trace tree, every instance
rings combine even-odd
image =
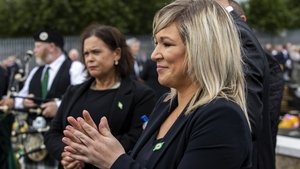
[[[291,13],[289,13],[287,6],[286,0],[250,0],[249,3],[248,9],[246,11],[250,25],[259,30],[270,33],[275,34],[276,34],[289,27],[289,22],[291,17],[292,17]]]
[[[288,28],[292,29],[299,28],[300,28],[300,5],[299,0],[287,0],[287,7],[289,10],[290,15],[291,13],[291,17],[289,19],[288,24],[289,22]]]
[[[163,6],[166,2],[170,2],[171,0],[122,0],[0,0],[0,36],[4,36],[8,37],[15,36],[29,36],[38,29],[44,26],[48,26],[55,27],[65,35],[77,35],[88,25],[95,22],[114,26],[120,29],[123,33],[130,34],[150,34],[152,29],[152,23],[153,17],[156,11]]]

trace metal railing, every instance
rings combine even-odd
[[[25,54],[27,50],[32,50],[34,45],[34,42],[32,38],[28,37],[26,38],[0,38],[0,61],[7,57],[12,55],[16,55],[19,58],[23,57]],[[144,36],[136,36],[141,42],[141,50],[140,52],[143,57],[149,58],[153,49],[153,45],[152,41],[151,36],[146,35]],[[69,36],[64,38],[65,42],[65,48],[64,46],[65,51],[69,51],[71,48],[75,48],[80,49],[80,38],[75,36]]]

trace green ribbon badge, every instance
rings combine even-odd
[[[121,109],[122,111],[123,107],[123,105],[119,100],[118,105],[119,109]]]
[[[163,146],[164,142],[159,142],[161,143],[157,143],[153,149],[153,151],[155,151],[160,150]]]

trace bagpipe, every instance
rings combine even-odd
[[[36,107],[18,109],[11,105],[0,105],[0,114],[2,118],[8,115],[12,114],[15,119],[12,125],[11,138],[13,150],[17,159],[20,159],[27,156],[31,160],[37,162],[43,160],[47,156],[47,152],[44,143],[44,138],[43,134],[49,130],[49,126],[46,119],[42,115],[42,111],[41,104],[52,100],[44,99],[36,97],[26,97],[18,95],[18,93],[20,90],[22,83],[24,83],[27,78],[29,74],[29,62],[33,55],[33,51],[28,50],[23,58],[23,65],[18,65],[18,69],[14,68],[8,80],[9,81],[8,86],[7,93],[5,97],[7,99],[17,99],[15,98],[28,99],[32,100],[36,103]],[[36,118],[29,122],[28,118],[33,115]]]
[[[8,71],[10,72],[8,77],[7,78],[8,80],[6,96],[2,97],[5,99],[9,99],[17,95],[17,93],[20,89],[20,88],[27,78],[29,74],[29,62],[33,55],[33,52],[30,50],[28,50],[22,60],[23,60],[22,64],[21,62],[17,64],[17,61],[11,66],[7,69],[9,69]],[[14,109],[10,106],[5,104],[0,106],[0,113],[4,113],[4,115],[10,113],[11,111],[9,110]]]
[[[33,161],[38,162],[44,159],[48,154],[44,144],[44,133],[48,131],[50,127],[46,119],[42,115],[43,110],[40,106],[40,103],[36,107],[19,109],[14,108],[8,109],[7,113],[11,113],[16,117],[11,134],[12,139],[17,159],[22,159],[20,158],[27,157]],[[49,101],[44,99],[36,98],[28,98],[26,97],[12,96],[16,98],[30,99],[39,101],[41,103]],[[33,114],[34,119],[30,118]]]
[[[38,128],[37,129],[31,128],[21,131],[13,131],[12,134],[12,138],[16,138],[15,142],[16,141],[18,140],[18,144],[15,144],[16,156],[17,160],[23,157],[27,157],[31,160],[37,162],[42,160],[47,156],[47,152],[46,148],[44,144],[44,140],[43,133],[48,132],[50,128],[51,127],[47,126],[46,127]],[[34,122],[35,123],[44,123],[43,120],[39,119]],[[22,126],[26,128],[26,123]]]
[[[20,112],[34,114],[41,115],[42,111],[41,104],[44,103],[51,101],[53,101],[53,99],[45,99],[37,97],[32,97],[20,96],[15,93],[14,93],[9,96],[9,97],[13,99],[17,98],[26,99],[34,101],[37,105],[37,106],[30,108],[22,108],[22,109],[11,107],[7,105],[0,106],[0,111],[2,111],[4,113],[11,113],[15,114],[15,112]]]
[[[17,92],[18,92],[27,78],[29,74],[29,71],[30,61],[33,56],[33,51],[31,50],[27,50],[26,53],[18,65],[16,61],[15,66],[12,66],[10,72],[10,76],[9,74],[8,80],[7,97],[9,97],[12,93]]]

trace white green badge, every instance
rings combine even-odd
[[[119,109],[121,109],[122,111],[123,107],[123,105],[119,100],[118,105]]]
[[[161,143],[158,143],[154,146],[153,151],[155,151],[160,150],[163,146],[164,142],[159,142]]]

